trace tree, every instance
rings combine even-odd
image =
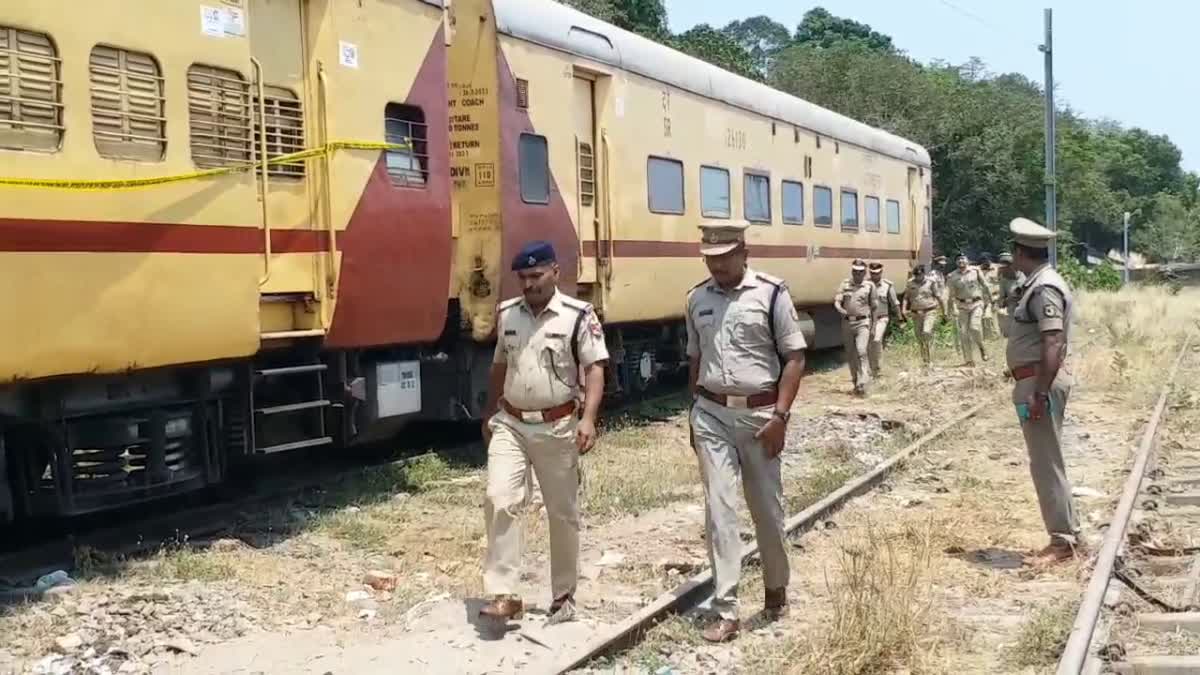
[[[795,40],[797,44],[828,48],[842,42],[851,42],[871,49],[889,52],[895,51],[891,37],[874,31],[869,25],[848,19],[834,16],[822,7],[816,7],[805,14],[796,31]]]
[[[739,44],[748,54],[760,78],[765,78],[776,55],[791,43],[791,35],[788,28],[766,16],[761,15],[729,23],[722,31]]]
[[[1200,214],[1194,209],[1190,210],[1186,207],[1182,198],[1174,194],[1162,193],[1154,198],[1154,216],[1143,227],[1134,227],[1132,231],[1133,243],[1139,250],[1155,260],[1166,262],[1174,262],[1182,260],[1194,260],[1200,253]]]
[[[676,49],[724,69],[752,79],[761,79],[761,75],[756,67],[752,56],[729,34],[715,29],[707,24],[701,24],[672,38],[671,43]]]
[[[665,41],[671,37],[667,21],[667,12],[662,0],[558,0],[563,3],[622,28],[657,41]]]

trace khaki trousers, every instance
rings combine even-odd
[[[1037,421],[1030,420],[1020,423],[1030,461],[1030,471],[1038,498],[1041,513],[1047,532],[1052,536],[1074,543],[1080,527],[1072,500],[1071,487],[1066,475],[1061,443],[1061,433],[1066,406],[1073,383],[1073,377],[1061,369],[1050,389],[1050,412]],[[1017,382],[1014,387],[1012,398],[1014,404],[1024,403],[1027,397],[1035,391],[1036,379],[1031,377]]]
[[[843,319],[842,323],[843,339],[846,357],[849,364],[854,388],[865,387],[870,383],[871,377],[866,367],[868,360],[868,348],[870,337],[870,319],[864,319],[851,322]]]
[[[989,340],[995,338],[998,334],[998,329],[995,305],[989,305],[984,310],[982,316],[982,333],[984,339]]]
[[[773,590],[786,588],[790,578],[790,568],[785,544],[783,499],[780,458],[768,459],[765,447],[753,437],[772,417],[773,407],[744,410],[731,409],[701,398],[691,408],[691,424],[706,501],[706,534],[714,580],[713,611],[726,619],[737,619],[737,594],[740,577],[743,548],[737,511],[737,485],[740,472],[745,497],[754,525],[762,564],[765,588]]]
[[[968,363],[978,363],[977,354],[980,358],[985,354],[983,343],[982,320],[984,306],[981,300],[965,302],[958,302],[957,311],[957,318],[958,334],[964,359]]]
[[[487,484],[485,512],[488,546],[484,567],[484,590],[487,595],[515,594],[519,583],[523,542],[522,516],[526,511],[530,487],[529,466],[536,474],[548,516],[551,550],[551,585],[554,599],[574,593],[577,586],[580,520],[578,501],[579,479],[579,457],[575,442],[576,419],[573,415],[548,424],[528,424],[501,410],[488,423],[493,435],[488,448]]]
[[[869,363],[872,377],[879,377],[881,373],[881,362],[884,344],[884,340],[890,319],[889,317],[882,317],[875,320],[871,328],[868,350]]]
[[[936,308],[927,310],[912,310],[914,329],[919,347],[922,360],[925,365],[932,365],[932,345],[938,312]]]

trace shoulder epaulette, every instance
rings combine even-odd
[[[710,279],[706,278],[698,283],[691,287],[688,292],[694,291],[704,286],[709,283]]]
[[[780,287],[785,285],[785,283],[782,279],[774,278],[762,273],[756,273],[756,279],[763,282],[776,287]]]
[[[517,305],[521,302],[522,298],[518,297],[501,302],[498,307],[498,313],[503,312]]]
[[[591,308],[590,304],[574,298],[562,298],[562,304],[581,313],[587,313]]]

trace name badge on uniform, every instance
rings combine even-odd
[[[515,336],[517,335],[517,331],[515,330],[505,330],[504,333],[505,336]]]

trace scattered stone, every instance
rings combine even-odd
[[[200,653],[194,643],[186,638],[176,638],[164,642],[162,646],[174,652],[187,654],[192,656],[196,656]]]
[[[904,508],[912,508],[919,505],[924,504],[924,500],[919,498],[909,498],[902,500],[901,505]]]
[[[394,591],[397,586],[397,578],[395,574],[389,572],[378,570],[373,570],[367,572],[364,576],[363,583],[368,586],[377,591]]]
[[[77,650],[84,645],[84,639],[77,633],[70,633],[55,639],[55,646],[64,654],[69,654]]]
[[[614,551],[605,551],[599,560],[595,564],[600,567],[604,567],[621,565],[625,560],[626,556],[620,552]]]
[[[232,538],[222,538],[213,541],[210,547],[214,552],[232,552],[240,550],[246,547],[245,543],[238,539]]]
[[[358,614],[358,619],[368,621],[374,619],[377,614],[377,610],[373,609],[361,609]]]
[[[1086,497],[1101,498],[1105,496],[1105,494],[1095,489],[1082,486],[1076,486],[1072,488],[1072,495],[1076,497]]]
[[[345,597],[345,602],[353,604],[372,600],[372,597],[370,593],[364,590],[355,590],[347,593]]]

